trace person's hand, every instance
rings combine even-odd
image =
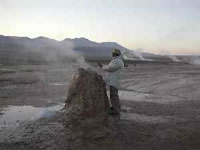
[[[101,69],[103,65],[101,63],[97,63],[97,64]]]

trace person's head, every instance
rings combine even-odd
[[[112,56],[115,57],[120,56],[121,55],[121,51],[118,49],[114,49],[112,52]]]

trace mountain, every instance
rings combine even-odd
[[[155,57],[156,55],[148,53],[142,53],[138,51],[130,50],[126,48],[115,42],[105,42],[99,43],[89,40],[85,38],[77,38],[73,39],[67,38],[62,41],[59,41],[45,37],[38,37],[33,39],[26,37],[6,36],[0,35],[0,63],[11,63],[11,64],[31,62],[32,63],[42,63],[44,62],[55,61],[72,60],[77,57],[81,54],[87,59],[92,60],[110,60],[112,56],[111,55],[114,48],[117,48],[121,50],[125,59],[136,60],[143,59],[147,59],[143,56],[150,57]]]
[[[148,58],[156,57],[156,55],[151,53],[142,52],[141,49],[137,50],[130,50],[115,42],[103,42],[99,43],[92,41],[89,40],[85,38],[80,38],[70,39],[68,38],[63,41],[64,42],[72,42],[75,46],[75,50],[76,50],[81,53],[87,58],[92,59],[97,58],[101,58],[103,57],[109,59],[111,58],[112,51],[116,48],[121,50],[125,59],[134,60],[148,60]]]
[[[43,37],[39,37],[34,39],[31,39],[27,37],[22,37],[2,36],[1,34],[0,39],[0,63],[4,63],[13,64],[31,62],[36,63],[41,62],[45,62],[56,56],[57,58],[57,55],[61,55],[60,49],[61,49],[60,45],[58,41]]]
[[[77,38],[73,39],[67,38],[61,42],[72,42],[75,46],[76,47],[98,47],[99,45],[99,43],[91,41],[85,38]]]
[[[72,42],[74,46],[74,49],[83,55],[88,59],[111,59],[112,51],[116,48],[121,50],[123,54],[126,59],[140,59],[140,57],[135,54],[135,51],[131,50],[128,49],[115,42],[105,42],[99,43],[92,41],[89,40],[85,38],[80,38],[70,39],[68,38],[61,42]]]

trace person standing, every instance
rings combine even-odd
[[[109,73],[105,79],[106,84],[109,86],[110,92],[110,99],[111,105],[109,113],[112,114],[120,114],[121,109],[120,102],[119,98],[118,91],[120,87],[120,82],[122,74],[124,67],[123,57],[120,50],[118,49],[114,49],[112,52],[112,60],[108,65],[102,66],[102,64],[99,64],[100,68],[101,68]]]

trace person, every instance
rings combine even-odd
[[[99,64],[100,68],[108,72],[108,76],[105,79],[106,84],[109,86],[110,92],[110,101],[112,106],[110,108],[109,113],[112,114],[120,114],[121,109],[120,102],[119,98],[118,91],[120,87],[120,81],[123,69],[124,69],[124,66],[123,57],[120,50],[118,49],[114,49],[112,52],[112,58],[113,58],[111,62],[107,65],[103,66],[102,64]]]

